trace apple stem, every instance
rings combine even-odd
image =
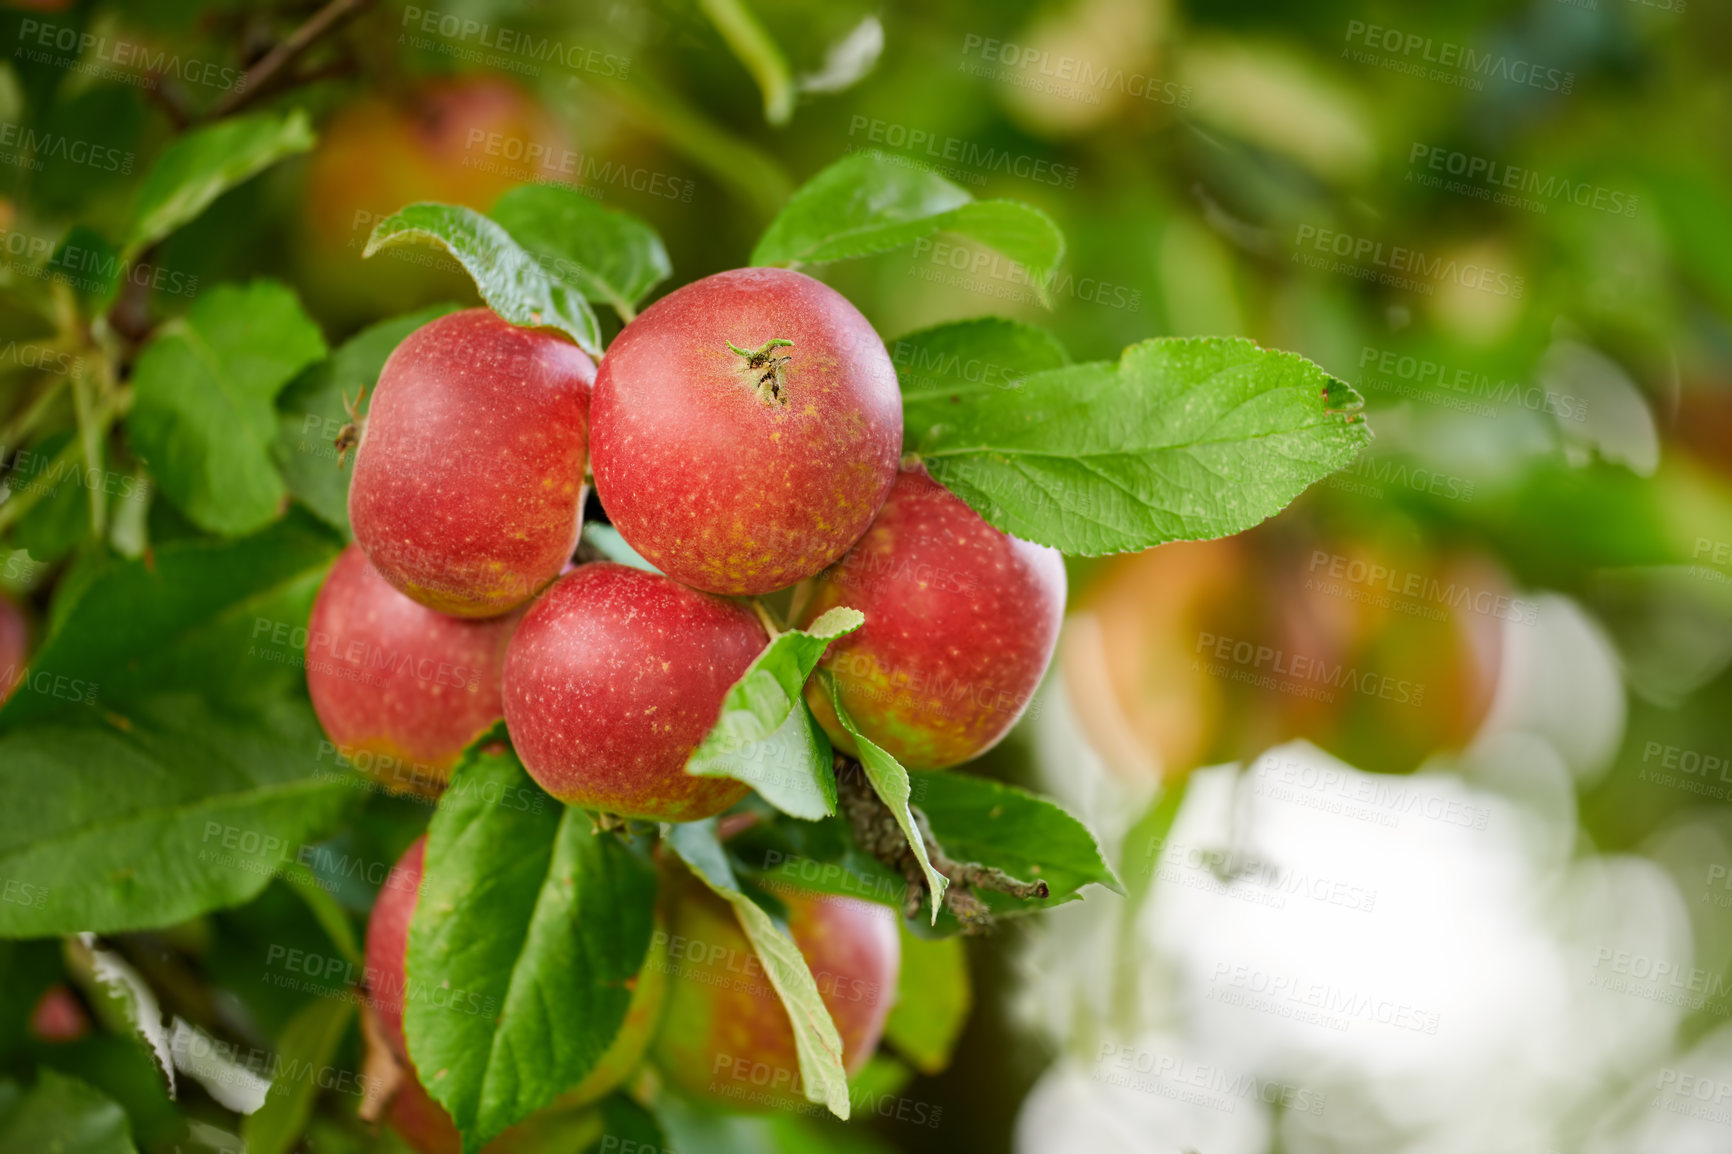
[[[791,358],[786,355],[774,355],[774,350],[793,346],[794,342],[780,338],[768,340],[756,350],[747,350],[735,345],[730,341],[726,342],[728,348],[734,353],[745,358],[748,371],[760,374],[754,384],[759,396],[768,404],[787,404],[782,391],[782,369]]]
[[[793,341],[776,337],[766,342],[756,350],[747,350],[734,345],[730,340],[726,345],[733,353],[747,358],[747,367],[753,369],[762,368],[771,361],[773,349],[784,347],[793,347]],[[781,361],[787,358],[774,358]]]
[[[749,603],[772,643],[785,631],[779,624],[769,610],[758,598],[752,598]]]
[[[858,845],[890,867],[902,873],[907,884],[904,902],[904,916],[917,919],[929,896],[923,870],[893,814],[874,790],[858,761],[837,752],[835,762],[839,796]],[[966,934],[981,934],[993,926],[992,912],[978,896],[976,890],[1005,893],[1023,900],[1048,898],[1050,891],[1046,881],[1026,882],[1011,877],[998,869],[972,862],[960,862],[950,857],[933,833],[925,814],[917,807],[910,807],[910,813],[934,869],[952,882],[944,894],[944,905],[957,919]]]
[[[362,384],[353,402],[344,395],[343,403],[350,420],[342,426],[333,441],[337,454],[337,465],[340,472],[343,468],[346,456],[358,446],[366,419],[359,411],[359,407],[366,394],[366,385]]]

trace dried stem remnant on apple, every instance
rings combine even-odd
[[[918,917],[929,896],[921,865],[891,811],[876,794],[858,761],[837,753],[835,763],[840,800],[858,846],[903,875],[907,882],[902,913],[911,919]],[[1046,881],[1026,882],[1011,877],[996,868],[950,858],[936,838],[924,813],[917,807],[909,807],[916,828],[923,840],[932,866],[951,881],[943,900],[966,934],[980,934],[993,926],[992,913],[973,891],[982,890],[1005,893],[1023,900],[1047,898],[1050,891]]]
[[[358,410],[366,395],[366,386],[363,382],[353,401],[344,396],[343,403],[349,419],[339,430],[333,441],[333,445],[336,450],[336,461],[339,471],[343,468],[346,456],[357,447],[360,441],[364,417]]]
[[[755,350],[746,350],[735,345],[730,341],[726,342],[729,350],[738,355],[746,358],[746,367],[749,371],[759,373],[754,385],[761,399],[766,403],[787,405],[787,398],[783,396],[781,376],[783,367],[792,356],[775,354],[774,350],[785,347],[793,347],[794,341],[774,337]]]

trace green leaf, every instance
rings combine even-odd
[[[1170,541],[1208,539],[1238,533],[1277,513],[1310,484],[1352,463],[1371,433],[1357,413],[1363,402],[1353,389],[1296,354],[1267,350],[1241,338],[1162,338],[1130,346],[1117,365],[1097,361],[1023,376],[1019,390],[916,397],[905,409],[905,445],[924,460],[931,474],[995,526],[1020,538],[1081,555],[1139,551]]]
[[[10,500],[36,498],[18,519],[13,534],[14,543],[25,548],[37,562],[54,562],[60,560],[91,532],[83,480],[85,473],[80,449],[70,432],[56,432],[30,448],[31,459],[50,462],[34,475],[13,477],[12,484],[16,487]]]
[[[364,416],[385,361],[403,339],[425,324],[462,306],[444,304],[374,324],[348,340],[327,358],[303,372],[285,387],[276,400],[277,432],[271,455],[291,494],[346,537],[351,536],[347,508],[348,491],[353,473],[352,460],[339,469],[333,440],[350,418],[345,403],[359,400],[357,411]]]
[[[138,971],[119,954],[99,947],[94,933],[79,933],[62,937],[62,954],[66,973],[78,985],[95,1017],[108,1034],[132,1042],[153,1065],[162,1085],[172,1094],[176,1084],[173,1052],[161,1007],[153,990]]]
[[[662,240],[651,226],[631,215],[602,207],[580,192],[563,186],[524,184],[511,189],[497,201],[490,215],[520,246],[581,291],[588,300],[609,305],[628,322],[635,314],[635,306],[648,291],[671,275],[672,268]]]
[[[598,323],[579,286],[550,273],[499,224],[467,207],[432,203],[420,203],[407,206],[375,226],[362,255],[368,258],[385,247],[406,243],[427,243],[446,248],[472,278],[484,302],[507,321],[520,326],[552,327],[565,333],[594,358],[602,355]]]
[[[323,735],[308,705],[291,699],[263,707],[243,720],[213,710],[196,696],[176,694],[134,703],[127,718],[48,721],[11,730],[0,738],[0,785],[11,800],[0,813],[0,874],[32,895],[31,903],[0,903],[0,936],[29,937],[85,931],[108,933],[168,925],[252,899],[300,849],[324,836],[344,815],[357,793],[318,756]]]
[[[250,663],[257,681],[266,669],[280,669],[280,684],[300,682],[302,673],[289,665],[271,666],[232,651],[257,629],[260,615],[268,622],[283,619],[274,606],[284,600],[299,610],[296,625],[306,620],[300,603],[336,554],[336,542],[305,517],[292,517],[250,537],[229,541],[185,539],[159,545],[150,558],[111,564],[90,578],[72,597],[57,626],[30,663],[32,689],[19,689],[0,707],[0,730],[54,714],[87,709],[82,689],[90,688],[101,705],[112,709],[167,688],[190,688],[211,694],[237,681],[232,672]],[[258,685],[239,686],[253,696]]]
[[[1188,790],[1189,776],[1180,776],[1177,780],[1164,783],[1158,797],[1126,833],[1120,847],[1119,868],[1124,880],[1126,898],[1119,915],[1121,940],[1131,940],[1136,931],[1136,923],[1158,872],[1161,846],[1165,844]],[[1114,1012],[1132,1020],[1142,997],[1143,977],[1140,960],[1131,952],[1123,950],[1115,961],[1109,1004]]]
[[[423,888],[410,929],[404,1021],[410,1054],[430,1094],[452,1115],[470,1152],[577,1084],[610,1046],[627,1014],[631,988],[649,952],[656,884],[652,866],[614,834],[595,832],[587,812],[558,804],[534,784],[496,730],[466,754],[430,823]]]
[[[794,1032],[802,1082],[809,1101],[825,1104],[837,1117],[847,1120],[850,1110],[846,1073],[842,1063],[842,1042],[805,960],[789,934],[774,923],[769,914],[741,891],[716,834],[716,819],[665,826],[664,840],[711,890],[731,904],[768,977],[789,1014]]]
[[[1055,222],[1044,212],[1023,202],[1000,199],[967,204],[942,217],[934,231],[948,231],[968,236],[1009,257],[1026,268],[1029,281],[1044,304],[1050,305],[1048,288],[1065,252],[1064,235]]]
[[[321,880],[304,862],[297,860],[288,864],[282,871],[281,876],[285,884],[298,895],[343,958],[356,966],[364,965],[364,950],[342,905]]]
[[[701,1154],[891,1154],[892,1148],[861,1127],[843,1125],[830,1119],[777,1111],[763,1116],[719,1110],[664,1093],[653,1102],[653,1110],[667,1138],[664,1153],[697,1151]],[[617,1154],[638,1154],[621,1149]]]
[[[809,891],[855,897],[887,906],[901,912],[907,888],[906,878],[855,845],[849,823],[839,816],[815,822],[758,822],[729,838],[729,854],[774,891],[775,883]]]
[[[122,272],[122,263],[119,252],[107,238],[88,226],[81,224],[72,226],[61,240],[47,265],[47,272],[71,285],[82,303],[93,312],[108,306],[115,298]]]
[[[1024,378],[1034,373],[1070,365],[1070,358],[1055,336],[1044,329],[1005,318],[987,317],[950,323],[910,333],[891,342],[890,350],[897,374],[905,411],[906,438],[911,441],[933,425],[943,422],[951,406],[961,404],[964,397],[1003,398],[1005,403],[1015,403]]]
[[[838,606],[814,621],[806,631],[792,630],[776,636],[726,694],[716,723],[688,760],[686,772],[696,776],[727,777],[746,783],[783,812],[811,821],[834,813],[837,799],[831,744],[803,702],[803,687],[831,641],[860,627],[865,617],[856,610]]]
[[[1042,292],[1065,252],[1062,232],[1046,214],[1027,204],[1006,200],[976,202],[966,190],[935,173],[901,164],[876,152],[853,153],[825,169],[797,191],[760,240],[752,255],[752,264],[798,267],[886,252],[948,229],[971,237],[1026,265],[1031,282]]]
[[[1080,822],[1054,802],[1018,788],[970,774],[950,771],[915,771],[911,775],[914,798],[950,858],[991,866],[1023,881],[1046,880],[1050,891],[1048,899],[1022,899],[987,891],[978,894],[1000,916],[1031,912],[1069,899],[1085,884],[1100,884],[1122,895],[1126,891],[1102,855],[1093,834]]]
[[[126,1115],[121,1106],[86,1083],[42,1067],[37,1084],[28,1092],[19,1095],[13,1083],[0,1083],[0,1105],[0,1150],[52,1152],[56,1154],[137,1154]]]
[[[294,1149],[309,1120],[324,1074],[333,1062],[354,1013],[354,1003],[346,999],[319,998],[312,1001],[289,1022],[276,1048],[275,1075],[262,1107],[242,1120],[240,1132],[248,1154],[287,1154]]]
[[[871,1103],[898,1095],[915,1076],[915,1070],[896,1058],[881,1051],[873,1054],[857,1073],[850,1079],[851,1097],[856,1103],[865,1102]],[[904,931],[904,940],[922,940],[913,937]]]
[[[186,316],[166,324],[140,357],[134,373],[135,399],[127,420],[135,449],[148,462],[163,491],[199,527],[231,536],[256,529],[276,517],[287,492],[270,456],[278,431],[273,399],[296,374],[326,354],[320,328],[303,312],[291,289],[272,281],[257,281],[245,286],[223,286],[200,296]]]
[[[960,938],[924,939],[903,930],[901,937],[901,959],[896,1000],[886,1021],[885,1038],[924,1074],[937,1074],[946,1068],[972,1008],[972,990],[964,946]]]
[[[655,1117],[645,1108],[623,1093],[613,1093],[599,1103],[602,1120],[602,1135],[589,1149],[588,1154],[624,1154],[628,1152],[655,1154],[668,1149],[667,1139]]]
[[[784,126],[791,118],[795,102],[795,86],[787,59],[763,25],[742,0],[700,0],[700,5],[735,56],[751,75],[762,93],[766,121],[773,126]]]
[[[305,111],[294,109],[282,114],[262,113],[236,117],[193,130],[180,137],[161,154],[141,181],[133,212],[133,222],[122,254],[129,262],[145,248],[197,217],[219,195],[289,155],[309,151],[316,139]]]
[[[932,867],[924,838],[914,822],[910,807],[911,786],[908,771],[890,754],[861,734],[842,702],[837,681],[826,671],[821,676],[833,709],[840,723],[855,742],[859,761],[875,792],[894,817],[921,867],[928,885],[932,924],[936,924],[949,879]]]
[[[588,522],[583,528],[582,535],[583,541],[598,550],[606,559],[651,573],[661,573],[658,569],[639,554],[612,525],[596,522]]]
[[[823,263],[891,250],[937,232],[939,219],[973,200],[967,191],[936,174],[890,162],[874,153],[855,153],[826,168],[797,190],[763,235],[751,257],[752,265],[797,265]]]

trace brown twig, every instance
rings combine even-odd
[[[192,117],[180,93],[180,89],[161,73],[152,73],[150,77],[151,82],[144,88],[150,99],[163,109],[176,132],[182,131],[191,123]]]
[[[327,4],[272,49],[244,74],[241,82],[212,108],[210,118],[215,119],[228,115],[255,99],[270,86],[280,73],[322,36],[338,24],[371,4],[373,0],[331,0]]]
[[[859,847],[902,874],[906,882],[903,910],[906,917],[918,917],[930,894],[923,869],[894,815],[878,796],[858,762],[838,752],[835,763],[840,803]],[[950,880],[943,901],[967,934],[983,933],[993,925],[992,914],[976,891],[1001,892],[1023,900],[1047,898],[1050,891],[1046,881],[1023,882],[996,868],[952,859],[937,840],[923,811],[911,806],[909,811],[933,869]]]

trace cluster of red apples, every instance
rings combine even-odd
[[[629,818],[682,823],[722,813],[747,795],[744,783],[684,773],[686,761],[717,720],[724,696],[768,643],[775,617],[756,597],[797,587],[785,601],[798,628],[839,604],[862,611],[865,625],[831,645],[823,661],[859,731],[911,768],[940,769],[971,759],[999,740],[1021,713],[1053,654],[1066,592],[1060,555],[997,531],[917,465],[902,466],[902,402],[891,362],[872,326],[839,293],[796,271],[748,268],[714,275],[671,293],[626,325],[597,366],[570,342],[475,309],[438,318],[405,338],[384,366],[359,443],[348,506],[355,539],[320,590],[309,628],[324,652],[308,654],[310,696],[329,737],[355,762],[370,761],[387,787],[437,794],[464,748],[503,717],[522,765],[549,794],[567,804]],[[632,1019],[595,1077],[618,1081],[644,1052],[661,999],[684,1023],[657,1047],[658,1066],[682,1089],[736,1106],[766,1103],[716,1083],[717,1054],[798,1068],[792,1031],[771,990],[689,979],[695,967],[663,952],[645,965],[672,981],[640,979]],[[791,928],[814,970],[845,976],[824,996],[842,1031],[851,1071],[871,1053],[888,1010],[899,959],[892,911],[847,899],[790,895]],[[750,955],[726,906],[677,876],[664,889],[661,938],[692,936]],[[382,895],[368,938],[374,983],[399,986],[415,885]],[[575,564],[588,474],[617,533],[659,573],[603,560]],[[857,751],[815,680],[807,699],[838,750]],[[882,992],[867,1004],[834,993],[866,985]],[[429,1106],[411,1086],[395,1112]],[[420,842],[399,867],[420,875]],[[401,1043],[400,1020],[385,1009],[386,1031]]]

